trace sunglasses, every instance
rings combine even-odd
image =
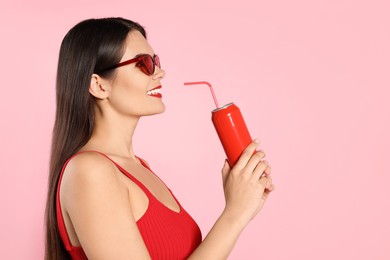
[[[140,68],[140,70],[144,73],[149,76],[153,75],[155,71],[155,66],[161,68],[161,66],[159,58],[156,54],[152,57],[151,55],[147,54],[141,54],[136,56],[136,57],[126,61],[124,61],[118,64],[104,69],[99,71],[98,73],[100,73],[117,68],[123,66],[134,63],[136,63],[136,67]]]

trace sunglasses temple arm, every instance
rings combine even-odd
[[[203,84],[207,85],[210,89],[214,102],[216,106],[216,108],[219,108],[218,102],[212,86],[209,82],[203,81],[198,81],[196,82],[185,82],[184,85],[199,85]]]

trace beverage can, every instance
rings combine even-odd
[[[212,111],[212,121],[223,147],[227,157],[230,166],[233,167],[236,163],[245,148],[251,143],[252,139],[246,125],[240,110],[233,102],[218,108]]]

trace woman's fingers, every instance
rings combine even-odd
[[[268,180],[268,181],[265,188],[267,190],[272,191],[273,185],[271,176],[266,176]]]
[[[258,165],[262,160],[265,156],[265,153],[261,150],[253,154],[252,156],[248,162],[246,166],[246,168],[247,172],[252,173],[258,166]]]
[[[252,178],[256,179],[258,180],[264,176],[268,176],[265,174],[264,173],[265,171],[269,165],[268,161],[264,160],[261,160],[256,166],[252,173]]]
[[[248,163],[259,144],[261,142],[257,139],[254,139],[247,147],[243,152],[238,160],[235,165],[234,168],[241,169],[243,169]]]
[[[234,167],[237,173],[252,175],[252,178],[260,179],[262,175],[269,176],[271,172],[268,162],[263,160],[265,156],[265,152],[261,150],[255,152],[259,144],[259,139],[254,139],[243,152],[239,159]]]
[[[269,189],[266,189],[270,192],[275,190],[275,185],[273,184],[272,183]]]
[[[264,193],[269,193],[275,189],[275,187],[272,182],[272,180],[270,176],[262,176],[259,181],[261,185],[264,189]]]
[[[264,173],[267,175],[270,175],[271,173],[271,166],[269,166],[265,169]]]

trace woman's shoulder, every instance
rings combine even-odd
[[[76,154],[72,156],[67,165],[66,170],[81,172],[105,172],[108,170],[116,168],[113,162],[105,155],[98,152],[92,151],[84,151]]]
[[[137,157],[141,163],[145,165],[149,168],[150,168],[150,165],[149,164],[145,159],[138,156]]]
[[[68,186],[76,188],[79,186],[86,188],[91,185],[93,186],[100,183],[103,184],[117,181],[117,173],[116,175],[117,168],[113,162],[107,157],[102,154],[95,152],[83,152],[75,155],[70,159],[64,169],[63,178],[61,186]]]

